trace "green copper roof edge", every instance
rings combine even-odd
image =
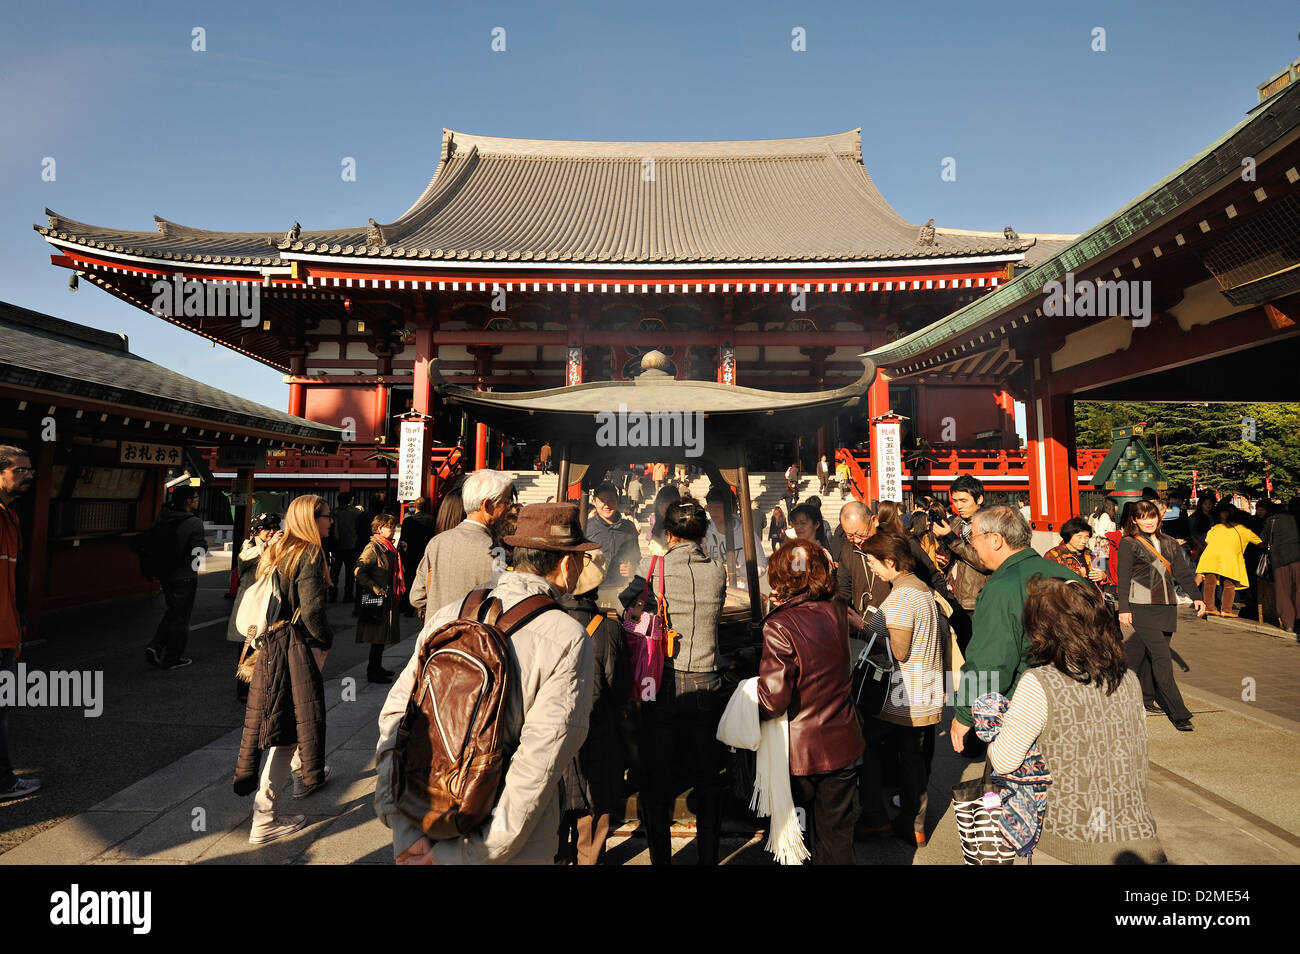
[[[1221,137],[1055,255],[974,302],[905,337],[866,353],[883,369],[908,360],[980,324],[984,320],[1036,295],[1048,281],[1056,280],[1117,247],[1241,167],[1241,158],[1252,156],[1300,126],[1300,83],[1296,83],[1255,109]],[[1239,136],[1249,137],[1232,150],[1222,150],[1225,145]],[[1102,235],[1108,228],[1112,234]]]

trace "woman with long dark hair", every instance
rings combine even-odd
[[[787,538],[788,523],[783,507],[778,503],[773,509],[768,529],[769,542],[773,553],[784,543]]]
[[[1085,581],[1036,577],[1028,581],[1022,628],[1038,665],[1022,675],[996,738],[989,744],[988,755],[994,772],[1004,775],[1017,771],[1036,742],[1053,777],[1036,853],[1066,864],[1158,864],[1167,862],[1145,794],[1148,770],[1147,736],[1138,681],[1128,670],[1125,651],[1112,615],[1099,593]]]
[[[463,501],[463,479],[461,479],[447,492],[440,503],[436,518],[435,535],[460,525],[466,519],[466,512]]]
[[[1160,530],[1160,510],[1151,500],[1140,500],[1129,505],[1118,552],[1118,584],[1119,622],[1134,629],[1125,644],[1129,666],[1138,674],[1147,711],[1163,711],[1180,731],[1192,731],[1191,714],[1184,703],[1174,678],[1170,645],[1176,627],[1178,604],[1175,581],[1188,593],[1196,593],[1196,582],[1177,541]],[[1205,616],[1205,604],[1197,599],[1194,604],[1198,616]]]

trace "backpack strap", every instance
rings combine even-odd
[[[588,635],[594,637],[597,630],[605,618],[604,613],[596,613],[589,622],[586,627],[586,631]]]
[[[490,593],[490,588],[482,587],[469,592],[462,603],[458,615],[459,619],[477,620],[480,609]]]
[[[508,611],[501,614],[494,624],[508,640],[516,631],[543,613],[560,607],[550,596],[538,594],[527,598],[515,605]]]

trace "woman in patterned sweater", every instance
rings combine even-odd
[[[1166,862],[1146,796],[1148,765],[1146,724],[1137,677],[1127,668],[1126,655],[1114,619],[1100,595],[1083,581],[1035,577],[1028,584],[1023,623],[1032,654],[1042,664],[1023,673],[997,736],[987,750],[994,773],[1008,774],[1017,770],[1036,741],[1052,776],[1042,834],[1033,860],[1073,864],[1156,864]]]

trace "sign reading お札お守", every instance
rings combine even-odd
[[[183,459],[182,447],[173,445],[165,445],[122,440],[119,444],[119,463],[144,464],[167,466],[179,465]]]

